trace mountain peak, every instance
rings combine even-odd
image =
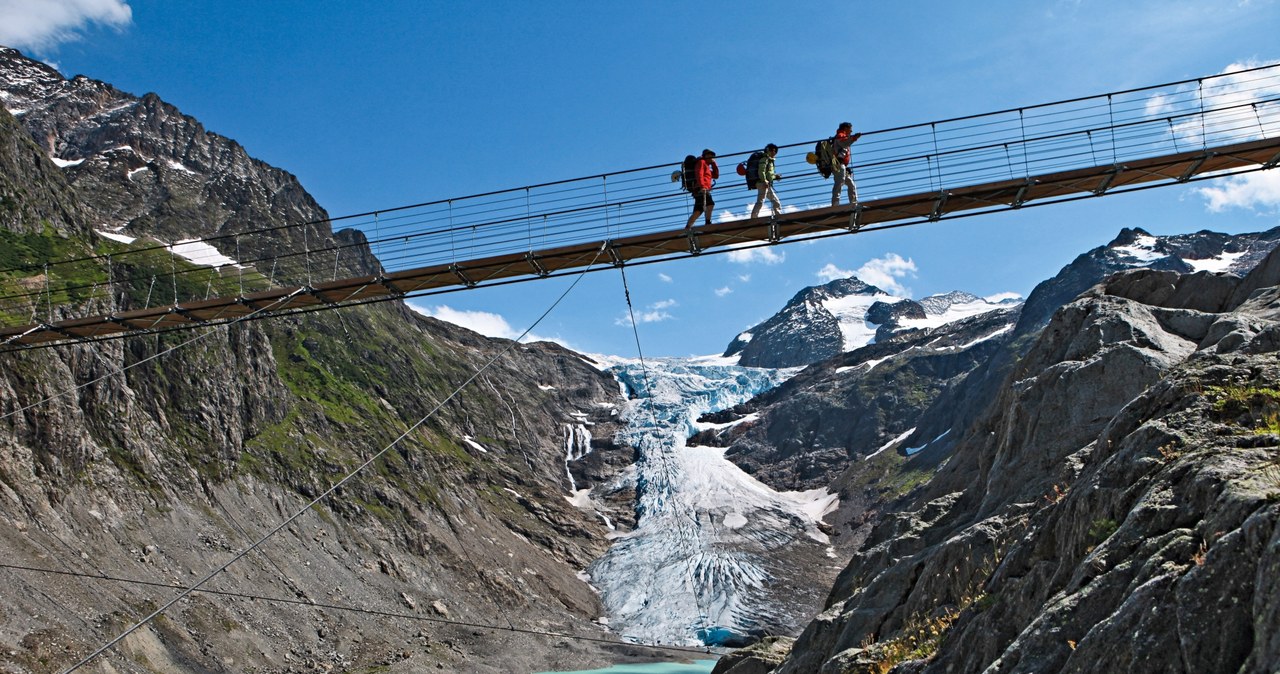
[[[739,355],[739,365],[760,367],[791,367],[805,365],[866,346],[904,329],[932,328],[976,314],[1007,307],[1009,302],[990,302],[971,293],[957,291],[931,296],[919,301],[896,296],[853,276],[805,288],[797,293],[778,314],[738,335],[726,349],[724,356]]]
[[[1153,238],[1153,235],[1140,227],[1123,227],[1114,239],[1105,246],[1111,248],[1134,245],[1140,238]]]
[[[854,276],[845,278],[835,279],[820,286],[812,286],[800,292],[811,291],[820,292],[833,297],[842,297],[855,294],[865,295],[890,294],[885,291],[861,280]]]

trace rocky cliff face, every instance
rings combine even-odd
[[[350,482],[199,591],[107,653],[95,666],[110,671],[311,672],[375,668],[501,672],[599,660],[600,647],[586,642],[552,643],[537,630],[605,636],[591,621],[601,614],[598,597],[577,575],[606,548],[604,520],[589,501],[570,505],[570,474],[598,473],[603,478],[630,453],[613,445],[618,384],[580,356],[550,344],[514,345],[418,316],[396,303],[337,312],[0,356],[0,544],[5,551],[0,670],[36,673],[59,669],[79,659],[256,540],[379,451],[395,445]],[[204,129],[152,95],[138,99],[82,77],[70,81],[8,49],[0,52],[0,123],[0,232],[7,246],[2,284],[41,283],[28,263],[101,245],[91,232],[104,226],[165,241],[277,224],[294,226],[252,239],[247,248],[296,251],[300,238],[331,237],[323,213],[290,175],[249,158],[239,146]],[[376,264],[364,249],[341,263],[368,270]],[[491,360],[493,364],[452,399],[447,396]],[[494,633],[484,624],[527,630]],[[428,423],[396,438],[429,413]]]
[[[276,279],[306,281],[306,250],[336,243],[346,245],[338,259],[324,260],[325,272],[373,273],[377,264],[362,243],[364,234],[354,230],[331,231],[325,212],[289,173],[252,158],[237,142],[206,130],[196,119],[186,116],[153,93],[138,97],[118,90],[108,84],[82,76],[68,80],[52,68],[24,57],[16,50],[0,47],[0,100],[50,160],[62,168],[63,180],[73,185],[87,214],[87,227],[132,236],[149,236],[166,243],[188,239],[227,235],[213,243],[223,254],[236,260],[274,259],[282,253],[304,253],[281,259],[274,270]]]
[[[1016,309],[997,310],[935,329],[915,330],[815,363],[773,390],[714,418],[723,422],[750,414],[756,418],[720,431],[710,431],[694,440],[729,447],[726,456],[761,480],[777,488],[804,490],[833,484],[850,465],[892,445],[906,447],[900,442],[911,436],[921,414],[942,392],[955,384],[999,349],[1018,314]]]
[[[927,447],[909,461],[933,474],[916,494],[886,508],[832,590],[826,610],[809,625],[780,665],[744,655],[721,663],[720,672],[774,671],[780,674],[870,672],[1271,671],[1279,660],[1274,572],[1280,550],[1280,470],[1276,353],[1280,348],[1280,254],[1273,253],[1245,277],[1146,268],[1115,275],[1055,312],[1044,328],[1028,337],[1005,377],[970,424],[951,429],[952,440]]]

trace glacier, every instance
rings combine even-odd
[[[704,413],[729,408],[775,386],[799,371],[749,368],[696,359],[669,358],[616,365],[611,369],[631,396],[622,413],[628,425],[617,440],[637,448],[636,464],[628,476],[636,488],[636,529],[616,536],[610,549],[587,570],[592,582],[601,594],[611,628],[625,638],[638,642],[706,646],[740,643],[773,614],[776,599],[766,597],[773,577],[786,569],[786,556],[802,545],[829,554],[829,541],[817,523],[838,504],[837,497],[822,489],[804,492],[778,492],[757,481],[724,457],[724,449],[689,445],[686,440],[703,425],[695,421]]]

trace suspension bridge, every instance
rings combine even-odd
[[[830,206],[831,184],[803,160],[814,140],[782,146],[777,160],[784,210],[754,219],[731,211],[718,212],[714,223],[685,230],[692,199],[672,178],[674,163],[411,205],[293,226],[342,225],[365,233],[360,243],[309,246],[243,260],[230,258],[246,240],[272,230],[252,230],[177,243],[134,241],[113,253],[0,272],[28,278],[21,290],[0,295],[0,351],[109,339],[134,334],[188,328],[553,277],[585,269],[589,271],[911,225],[1192,182],[1274,168],[1280,163],[1280,68],[1279,64],[1171,83],[864,133],[854,148],[853,170],[861,199],[857,204]],[[379,273],[338,278],[339,262],[360,257],[366,245],[378,260]],[[55,282],[63,268],[89,263],[105,269],[105,276],[86,283]],[[750,152],[724,154],[718,196],[732,189],[751,197],[733,173],[733,165]],[[187,258],[165,274],[137,261],[159,253]],[[277,285],[273,270],[288,265],[302,270],[306,283]]]

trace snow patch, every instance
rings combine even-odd
[[[198,173],[181,163],[175,160],[170,159],[165,162],[171,168],[194,175],[198,175]]]
[[[241,267],[237,261],[222,254],[214,246],[199,240],[191,239],[189,240],[181,240],[167,247],[170,252],[195,264],[203,266],[217,267],[226,266]]]
[[[921,446],[907,449],[905,451],[908,456],[913,455],[923,450],[934,443],[940,440],[944,437],[949,434],[951,429],[949,429],[938,436],[929,442]]]
[[[871,295],[854,294],[822,300],[821,306],[837,320],[843,339],[843,351],[851,351],[874,342],[878,326],[866,320],[866,314],[869,308],[878,301],[892,304],[902,302],[905,298],[897,297],[882,292]]]
[[[925,319],[904,319],[899,322],[903,329],[917,328],[934,328],[974,316],[1005,308],[1005,305],[996,304],[981,298],[970,301],[953,303],[949,305],[941,314],[930,314],[927,310]]]
[[[759,413],[751,413],[733,421],[722,423],[700,422],[694,422],[694,427],[697,431],[710,430],[718,430],[727,428],[742,424],[756,421],[760,417]]]
[[[737,366],[740,358],[738,355],[729,356],[715,355],[704,355],[702,356],[693,356],[688,359],[690,363],[709,366]]]
[[[1113,250],[1122,255],[1133,258],[1138,264],[1143,265],[1168,256],[1155,250],[1158,240],[1152,235],[1138,235],[1133,244],[1126,246],[1117,246]]]
[[[473,439],[472,436],[463,436],[462,440],[466,444],[471,447],[483,453],[488,453],[487,449]]]
[[[1009,324],[984,336],[975,339],[969,342],[963,344],[940,347],[938,351],[958,351],[970,348],[982,342],[993,339],[1005,333],[1011,332],[1015,325]]]
[[[881,363],[882,363],[888,360],[893,356],[888,357],[868,360],[858,364],[850,366],[843,366],[836,369],[836,374],[841,374],[850,371],[865,368],[864,374],[869,372]]]
[[[50,158],[53,163],[61,168],[65,168],[78,165],[83,163],[84,159],[70,160],[63,159],[51,156]]]
[[[890,440],[873,452],[864,457],[864,460],[868,460],[889,448],[901,442],[915,432],[916,428],[914,427],[896,437]]]
[[[95,230],[96,233],[101,236],[108,239],[126,244],[130,244],[137,240],[136,237],[133,237],[117,233],[100,230]]]
[[[1214,272],[1227,272],[1231,266],[1240,258],[1247,254],[1245,251],[1235,253],[1225,252],[1218,257],[1205,259],[1193,259],[1183,258],[1183,260],[1197,272],[1203,271]]]

